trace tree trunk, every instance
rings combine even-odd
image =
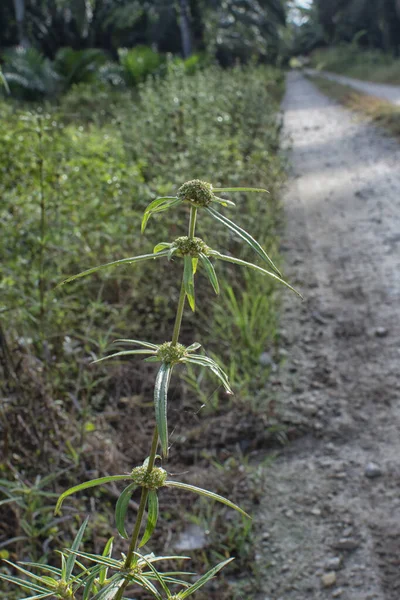
[[[192,39],[189,21],[188,6],[187,0],[179,0],[179,23],[181,35],[182,46],[182,50],[184,58],[189,57],[192,53]]]
[[[19,45],[26,47],[30,45],[28,40],[25,34],[25,0],[13,0],[14,4],[15,15],[18,34],[18,41]]]

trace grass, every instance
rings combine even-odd
[[[323,93],[333,98],[348,108],[369,119],[374,123],[382,127],[392,135],[400,138],[400,107],[392,104],[384,100],[361,93],[348,86],[327,79],[319,76],[313,76],[311,79]]]
[[[326,48],[314,51],[311,57],[311,65],[316,69],[329,71],[355,78],[380,83],[395,84],[400,85],[400,59],[396,58],[377,49],[363,50],[353,44],[342,44],[344,45],[334,47]]]
[[[32,107],[2,101],[0,115],[4,126],[0,134],[0,221],[3,233],[0,242],[0,253],[5,257],[1,289],[2,397],[0,416],[3,441],[0,469],[2,479],[36,489],[40,479],[50,472],[55,475],[45,488],[48,495],[63,491],[73,482],[131,469],[147,451],[153,423],[149,421],[153,375],[152,364],[136,362],[90,366],[91,361],[105,354],[112,340],[121,336],[164,341],[169,338],[177,299],[176,270],[154,267],[151,281],[142,266],[121,269],[58,289],[54,286],[67,276],[106,261],[151,251],[155,240],[171,239],[181,230],[175,214],[165,213],[148,223],[149,237],[139,235],[142,210],[155,196],[173,194],[183,181],[197,177],[222,185],[245,186],[254,183],[271,191],[266,200],[239,194],[234,217],[240,225],[250,230],[275,259],[280,225],[279,190],[285,175],[279,150],[278,102],[283,91],[282,74],[272,69],[254,68],[228,71],[212,68],[189,77],[178,68],[162,79],[148,80],[135,92],[110,92],[101,86],[79,85],[57,103]],[[273,284],[255,274],[241,275],[229,265],[219,265],[220,283],[230,292],[219,305],[205,280],[198,283],[199,306],[205,306],[196,322],[186,312],[182,342],[197,339],[234,368],[231,374],[236,395],[229,399],[211,379],[202,384],[202,403],[194,395],[199,382],[189,376],[185,384],[172,383],[170,408],[176,427],[172,435],[171,461],[175,472],[189,471],[189,480],[243,503],[245,497],[257,498],[261,482],[251,466],[239,470],[238,452],[268,443],[276,424],[263,390],[270,369],[259,364],[260,347],[274,355],[277,335],[277,296]],[[51,528],[41,529],[40,506],[35,508],[38,521],[32,529],[27,524],[31,503],[11,502],[1,506],[0,551],[10,556],[38,560],[52,552],[61,537],[73,537],[82,507],[90,512],[96,534],[94,546],[110,536],[110,518],[99,517],[100,505],[112,514],[116,490],[109,489],[71,501],[66,521],[55,520]],[[213,535],[212,549],[200,550],[210,563],[230,552],[240,556],[233,568],[237,574],[251,564],[253,531],[239,534],[239,522],[226,520],[225,508],[208,513],[201,502],[193,505],[191,498],[171,510],[172,490],[160,500],[163,533],[175,537],[183,514],[207,524]],[[205,220],[200,223],[211,243],[246,260],[249,256],[243,243]],[[207,598],[234,598],[235,587],[224,581]],[[218,328],[228,341],[213,345]],[[3,597],[11,599],[13,594],[6,588]],[[13,536],[29,538],[7,543]],[[237,473],[237,485],[232,485],[233,470]],[[220,439],[228,449],[221,450]]]

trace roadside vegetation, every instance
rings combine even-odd
[[[390,134],[400,138],[400,107],[392,104],[386,101],[354,90],[353,88],[325,78],[314,75],[311,79],[323,93],[333,98],[342,104],[387,130]]]
[[[319,70],[329,71],[355,78],[380,83],[395,84],[400,85],[400,59],[393,56],[378,49],[363,49],[354,44],[344,44],[339,46],[326,48],[314,51],[311,56],[311,66]]]
[[[113,533],[111,524],[116,488],[104,489],[79,497],[62,517],[51,517],[57,494],[76,482],[130,469],[147,455],[153,423],[147,408],[152,401],[153,365],[137,363],[89,364],[107,353],[113,340],[122,336],[163,342],[169,338],[179,291],[176,284],[178,266],[165,270],[152,263],[152,278],[142,265],[119,268],[61,288],[55,288],[67,276],[110,260],[152,251],[154,241],[178,236],[186,214],[165,212],[150,222],[144,236],[137,233],[145,206],[156,196],[174,195],[182,181],[197,178],[213,181],[215,185],[248,186],[255,182],[271,192],[262,198],[240,193],[234,219],[251,232],[276,259],[280,224],[279,189],[283,180],[283,161],[279,154],[280,121],[277,112],[283,88],[282,72],[269,67],[206,68],[189,75],[180,63],[161,76],[150,78],[135,89],[111,90],[102,84],[84,83],[75,86],[56,103],[20,105],[4,100],[0,105],[3,127],[0,138],[2,254],[5,258],[1,283],[2,405],[0,414],[3,436],[0,488],[3,493],[0,550],[4,558],[31,560],[54,559],[53,550],[77,531],[79,511],[92,515],[86,536],[95,550]],[[244,273],[219,265],[222,300],[215,304],[213,293],[201,274],[197,287],[199,318],[195,321],[186,313],[181,342],[198,341],[220,357],[236,394],[228,397],[212,378],[188,368],[184,381],[170,390],[170,408],[175,427],[171,435],[170,469],[187,473],[193,483],[212,488],[250,509],[261,493],[260,468],[250,466],[248,455],[283,435],[275,407],[264,389],[273,361],[278,360],[277,299],[274,284],[252,272]],[[181,505],[170,491],[160,500],[160,529],[154,545],[165,543],[165,535],[174,542],[191,523],[208,532],[195,556],[195,567],[203,570],[234,553],[238,558],[230,573],[252,572],[253,535],[240,518],[185,497]],[[205,218],[199,224],[199,236],[206,232],[211,244],[249,260],[251,251],[236,237]],[[206,597],[233,598],[242,588],[223,579]],[[4,598],[19,597],[6,587]],[[266,352],[269,362],[260,358]]]

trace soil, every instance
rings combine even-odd
[[[307,73],[314,75],[322,76],[326,78],[351,87],[366,94],[385,100],[393,104],[400,106],[400,85],[384,84],[365,81],[345,76],[312,69],[306,69]]]
[[[286,276],[304,293],[304,302],[300,304],[294,296],[285,293],[282,306],[283,349],[288,358],[269,384],[281,400],[284,421],[303,433],[298,439],[285,447],[269,469],[256,529],[259,539],[258,561],[262,576],[263,593],[258,600],[315,600],[337,598],[344,600],[398,600],[400,596],[400,345],[400,146],[378,129],[355,118],[353,114],[320,93],[308,80],[296,73],[289,75],[286,97],[283,104],[286,139],[291,141],[291,175],[285,198],[287,226],[283,247],[287,265]]]

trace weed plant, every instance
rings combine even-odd
[[[189,346],[182,345],[179,341],[185,302],[195,311],[195,280],[198,267],[203,269],[214,292],[219,295],[220,288],[214,262],[222,261],[249,268],[280,282],[295,291],[282,277],[280,271],[262,247],[249,233],[216,209],[218,205],[223,207],[234,206],[233,202],[218,195],[236,192],[267,192],[262,189],[238,188],[219,188],[200,180],[191,180],[182,185],[175,196],[160,197],[151,202],[143,214],[142,234],[150,217],[185,205],[190,207],[187,236],[178,236],[171,242],[158,242],[152,253],[120,259],[87,270],[68,278],[65,283],[114,267],[164,260],[180,259],[183,264],[182,280],[171,339],[160,344],[134,339],[120,339],[115,341],[116,346],[129,347],[99,359],[95,362],[135,355],[147,355],[144,361],[160,363],[154,386],[155,425],[150,453],[141,466],[134,467],[130,473],[102,477],[73,486],[59,497],[55,511],[57,515],[66,498],[78,492],[117,481],[123,481],[128,484],[119,496],[115,508],[115,521],[119,536],[130,540],[128,551],[113,559],[113,538],[108,539],[102,554],[83,552],[81,545],[88,519],[81,526],[69,550],[62,551],[60,568],[41,563],[6,564],[25,575],[25,579],[9,574],[0,574],[1,578],[30,592],[29,600],[54,597],[64,600],[122,600],[129,591],[141,588],[156,600],[184,600],[193,595],[234,558],[230,557],[215,566],[193,582],[193,573],[179,570],[160,570],[159,563],[172,561],[181,563],[189,557],[172,555],[161,556],[139,550],[150,541],[158,521],[159,505],[159,490],[165,487],[195,493],[221,503],[249,518],[246,512],[229,500],[211,491],[189,484],[170,479],[166,470],[156,463],[168,458],[169,447],[168,406],[168,394],[172,373],[179,365],[188,363],[204,369],[209,369],[222,384],[227,393],[232,393],[227,375],[217,362],[201,351],[201,344],[194,340]],[[207,212],[214,220],[247,243],[262,262],[263,266],[214,250],[202,239],[195,236],[197,215]],[[140,499],[134,527],[129,537],[126,529],[125,521],[131,497],[140,488]]]
[[[49,105],[39,111],[3,103],[0,108],[3,123],[0,152],[2,205],[0,216],[3,233],[0,250],[5,259],[1,283],[1,336],[8,347],[1,419],[4,443],[1,467],[4,477],[14,484],[18,472],[27,486],[33,486],[36,474],[56,473],[59,480],[51,492],[85,479],[123,471],[143,458],[151,425],[146,404],[154,371],[151,363],[117,363],[88,368],[90,361],[103,356],[114,338],[130,337],[168,339],[173,323],[173,311],[179,298],[175,284],[180,262],[175,258],[164,271],[154,270],[150,280],[145,262],[137,264],[132,272],[123,266],[52,292],[64,275],[92,265],[150,251],[134,233],[134,225],[152,197],[170,195],[183,179],[206,174],[217,186],[228,180],[240,188],[256,181],[271,191],[269,197],[237,193],[237,222],[242,228],[251,230],[268,252],[276,256],[277,225],[279,221],[277,193],[282,180],[282,161],[278,154],[280,126],[276,114],[282,79],[277,71],[261,69],[223,71],[215,67],[187,78],[180,68],[170,70],[163,80],[144,82],[134,96],[127,92],[99,95],[97,87],[77,86],[56,106]],[[206,439],[212,458],[222,425],[229,432],[232,448],[253,422],[249,420],[255,390],[262,388],[268,373],[260,368],[257,341],[259,335],[273,344],[276,328],[276,303],[273,282],[261,277],[254,268],[245,276],[232,264],[218,259],[218,276],[222,291],[231,286],[241,312],[246,291],[269,298],[268,319],[261,319],[251,336],[231,349],[235,326],[223,307],[230,297],[224,294],[220,303],[213,302],[213,290],[206,285],[204,270],[199,269],[197,290],[198,320],[184,320],[180,341],[188,347],[193,336],[227,367],[234,362],[235,397],[222,394],[206,371],[198,385],[207,399],[218,400],[218,408],[199,414],[192,387],[173,378],[171,392],[175,405],[170,407],[176,424],[171,461],[185,470],[200,459],[210,474],[214,468],[203,451]],[[1,542],[13,556],[36,562],[56,546],[64,530],[64,540],[76,526],[76,514],[87,501],[84,491],[80,500],[70,499],[72,508],[33,544],[37,550],[27,551],[23,541],[9,544],[3,534]],[[195,235],[207,237],[207,244],[249,262],[252,250],[227,228],[218,227],[210,214],[204,212]],[[84,536],[92,538],[92,526],[104,540],[110,533],[111,500],[117,490],[112,486],[92,490],[87,505],[96,510]],[[162,219],[148,221],[148,230],[157,240],[177,239],[182,232],[185,210],[163,212]],[[172,506],[169,488],[165,488],[160,511],[161,524],[181,517],[181,510]],[[228,531],[213,550],[213,559],[224,556],[224,545],[234,551]],[[253,364],[255,376],[239,387],[245,364]],[[254,417],[261,427],[269,427],[266,404]],[[217,476],[218,493],[228,493],[231,479]],[[10,516],[13,503],[2,505],[3,523],[16,523]],[[227,332],[226,340],[214,341],[214,326],[217,321],[219,330]],[[234,406],[241,426],[233,427],[228,412]],[[132,444],[131,429],[147,418]],[[195,364],[190,363],[196,378],[201,374]],[[203,509],[189,502],[196,515]],[[25,509],[21,504],[18,518],[23,518]],[[105,517],[96,509],[102,505]]]

